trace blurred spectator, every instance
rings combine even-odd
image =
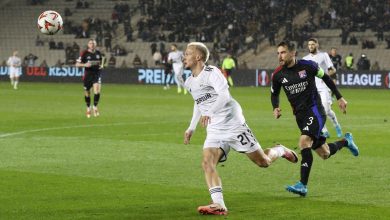
[[[66,7],[64,10],[64,16],[67,17],[72,15],[72,13],[70,9]]]
[[[64,63],[59,59],[58,60],[54,66],[55,67],[63,67]]]
[[[142,66],[142,62],[138,54],[136,54],[133,60],[133,66],[136,67],[141,67]]]
[[[97,43],[97,46],[100,47],[104,44],[102,44],[103,42],[103,35],[101,31],[98,31],[96,34],[96,39],[95,39]]]
[[[385,38],[386,44],[387,42],[387,46],[386,49],[390,49],[390,36],[389,36]]]
[[[354,36],[356,35],[351,35],[350,39],[349,40],[349,45],[358,45],[358,42],[356,37]]]
[[[60,40],[57,44],[56,49],[60,49],[63,50],[64,48],[64,43],[61,41]]]
[[[76,4],[76,8],[79,9],[85,9],[89,8],[89,3],[85,0],[78,0]]]
[[[112,40],[112,36],[110,32],[106,31],[106,33],[104,35],[104,45],[106,49],[107,52],[110,52],[112,48],[111,42]]]
[[[362,49],[374,49],[375,47],[375,43],[373,41],[366,39],[362,41]]]
[[[40,63],[40,67],[47,68],[48,66],[47,62],[45,61],[47,60],[43,60],[41,64]]]
[[[36,46],[44,46],[44,41],[40,38],[40,34],[39,36],[38,34],[35,42]]]
[[[120,68],[124,69],[128,68],[125,60],[123,60],[121,66],[120,64]]]
[[[147,68],[148,68],[148,64],[146,59],[144,59],[144,61],[142,63],[142,67]]]
[[[380,67],[378,61],[375,61],[373,65],[371,66],[371,70],[374,71],[379,71],[380,69]]]
[[[32,67],[36,66],[35,63],[35,62],[38,58],[37,56],[31,53],[29,53],[26,57],[25,55],[24,62],[24,66]]]
[[[358,61],[357,65],[357,69],[360,70],[370,70],[370,61],[366,56],[365,54],[361,54],[361,56]]]
[[[353,68],[354,60],[353,55],[351,52],[349,55],[345,57],[345,65],[347,69],[352,70]]]
[[[52,39],[50,39],[49,44],[49,49],[56,49],[56,44],[54,40]]]
[[[160,51],[156,51],[153,55],[152,57],[153,57],[154,62],[156,66],[160,65],[162,59],[162,55],[161,55]]]
[[[108,62],[108,67],[115,67],[116,65],[116,60],[115,56],[111,56]]]
[[[151,55],[153,55],[157,50],[157,45],[154,41],[150,46],[151,50]]]

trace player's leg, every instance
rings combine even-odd
[[[178,69],[177,65],[173,65],[173,72],[175,79],[175,80],[177,87],[177,92],[180,93],[181,93],[182,89],[181,88],[181,81],[179,73],[179,67]]]
[[[10,81],[12,88],[14,86],[15,74],[11,67],[9,69],[9,73]]]
[[[91,97],[91,93],[90,91],[92,87],[92,82],[93,81],[89,80],[88,75],[84,75],[83,79],[84,89],[84,95],[86,106],[87,106],[86,115],[87,118],[90,118],[91,114]]]
[[[197,211],[203,214],[222,215],[227,215],[227,209],[223,197],[221,180],[216,169],[216,167],[220,159],[224,156],[224,152],[221,148],[217,147],[205,147],[203,150],[203,155],[202,166],[205,176],[206,181],[212,200],[212,204],[204,206],[199,206]]]
[[[14,89],[17,89],[18,88],[19,80],[19,76],[20,75],[16,74],[14,80]]]
[[[357,145],[354,143],[352,134],[347,132],[344,138],[339,140],[332,143],[323,143],[320,148],[315,149],[316,153],[323,159],[327,159],[338,152],[340,150],[345,147],[347,147],[354,156],[358,156],[359,155],[359,151]]]
[[[307,192],[307,185],[312,165],[313,161],[313,156],[311,150],[311,146],[313,142],[312,138],[309,136],[305,135],[301,135],[299,140],[299,144],[301,151],[302,158],[301,162],[300,173],[300,181],[299,181],[294,185],[287,186],[286,189],[288,191],[301,196],[306,196]]]
[[[227,75],[227,79],[229,86],[233,87],[234,83],[233,84],[233,80],[231,76],[232,74],[232,70],[226,70]]]
[[[322,106],[323,106],[326,113],[329,111],[329,106],[327,96],[328,91],[319,91],[319,94],[321,98]],[[326,126],[326,125],[325,123],[321,131],[324,137],[325,136],[326,138],[330,138],[330,134]]]
[[[343,134],[342,133],[341,127],[337,119],[335,112],[332,110],[331,105],[332,105],[331,94],[327,91],[323,92],[322,93],[321,98],[323,106],[324,106],[325,112],[328,118],[330,118],[332,123],[336,130],[337,136],[338,137],[342,137]]]
[[[93,84],[94,96],[93,112],[95,117],[99,116],[100,115],[99,113],[98,106],[97,108],[100,98],[101,86],[100,79],[99,81]]]
[[[170,89],[169,88],[169,83],[171,79],[172,75],[171,77],[171,73],[165,73],[164,84],[164,90]]]

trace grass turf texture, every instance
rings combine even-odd
[[[206,134],[199,126],[189,146],[182,145],[183,133],[191,119],[193,102],[190,96],[178,95],[174,88],[165,92],[158,86],[103,85],[99,118],[86,118],[81,84],[20,83],[20,90],[12,90],[9,83],[1,82],[0,87],[0,219],[210,219],[210,216],[200,216],[196,211],[197,206],[207,204],[210,200],[200,163],[202,146]],[[390,132],[390,90],[377,90],[340,89],[349,103],[347,115],[343,115],[333,106],[344,131],[352,132],[361,152],[359,158],[354,158],[347,149],[343,149],[327,161],[323,161],[315,154],[309,185],[309,192],[307,198],[300,198],[283,190],[286,185],[295,183],[299,178],[299,164],[292,165],[282,158],[266,169],[259,169],[243,155],[231,151],[228,161],[217,167],[223,182],[225,200],[230,212],[226,219],[385,219],[390,216],[390,169],[388,139]],[[269,88],[233,88],[230,93],[242,105],[247,122],[264,148],[279,142],[291,147],[297,146],[299,132],[285,96],[281,95],[282,118],[276,121],[273,117],[269,97]],[[329,120],[327,124],[332,136],[329,141],[336,140],[336,134]]]

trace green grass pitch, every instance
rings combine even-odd
[[[205,132],[199,126],[190,145],[183,145],[183,133],[191,119],[193,103],[192,97],[176,94],[175,89],[164,91],[161,86],[103,85],[100,107],[101,114],[99,118],[85,118],[82,84],[21,83],[19,90],[13,90],[8,82],[1,82],[0,90],[0,219],[217,219],[390,219],[390,90],[380,90],[340,89],[349,103],[347,115],[343,115],[333,106],[344,131],[352,132],[362,154],[355,159],[345,148],[325,162],[315,154],[309,186],[309,192],[307,198],[300,198],[285,191],[284,187],[297,181],[299,177],[299,166],[280,159],[266,169],[256,167],[242,154],[231,152],[228,161],[217,167],[223,182],[225,202],[229,208],[228,217],[201,216],[196,211],[197,206],[207,204],[210,200],[201,168],[201,155]],[[232,96],[241,103],[247,122],[264,148],[279,142],[293,148],[297,146],[299,132],[284,94],[281,95],[283,117],[278,120],[273,118],[269,96],[269,88],[248,88],[231,88]],[[332,136],[329,141],[336,140],[334,130],[328,120],[328,127]]]

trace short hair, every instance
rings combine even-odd
[[[96,40],[92,38],[91,37],[88,41],[88,44],[91,40],[92,41],[96,44],[97,44]]]
[[[309,37],[308,42],[310,41],[314,41],[312,42],[318,43],[318,39],[316,38],[310,38]]]
[[[210,53],[206,45],[200,42],[192,42],[188,44],[187,47],[192,46],[193,46],[199,51],[200,51],[203,57],[203,61],[206,63],[208,61]]]
[[[285,47],[290,51],[295,51],[295,45],[292,43],[288,41],[284,41],[280,42],[277,46],[278,47],[283,46],[281,47]]]

